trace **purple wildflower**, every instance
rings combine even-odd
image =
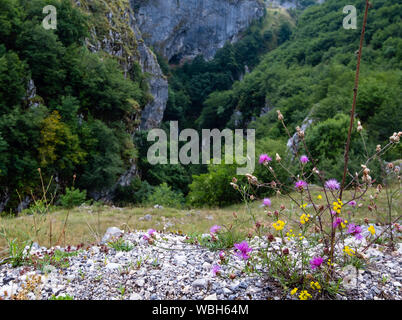
[[[309,160],[307,156],[305,155],[304,155],[300,157],[300,161],[304,164],[307,164],[305,163],[309,162]]]
[[[333,227],[335,228],[340,225],[343,221],[341,218],[337,217],[333,223]]]
[[[210,233],[213,234],[217,233],[221,228],[221,226],[215,225],[210,228]]]
[[[317,257],[316,257],[311,260],[310,261],[310,265],[312,269],[316,269],[316,268],[320,267],[320,266],[323,262],[323,258],[319,256]]]
[[[219,265],[214,265],[214,266],[211,271],[211,273],[214,275],[212,276],[216,276],[220,272],[221,268]]]
[[[222,261],[225,257],[225,253],[222,249],[219,253],[219,257]]]
[[[249,247],[247,242],[245,241],[240,242],[242,243],[238,243],[234,244],[236,250],[235,254],[240,258],[244,260],[250,259],[248,258],[251,257],[247,254],[253,250],[253,249]]]
[[[269,206],[270,208],[271,204],[271,200],[268,198],[264,198],[263,201],[263,205],[265,206]]]
[[[325,186],[327,189],[332,190],[339,190],[340,186],[340,185],[337,181],[336,179],[331,179],[327,181],[326,180]]]
[[[147,235],[143,235],[142,239],[143,237],[143,241],[144,240],[148,241],[149,239],[149,237]]]
[[[150,229],[147,231],[148,235],[152,237],[153,235],[156,231],[155,229]]]
[[[299,190],[303,190],[306,186],[307,188],[307,183],[305,181],[301,180],[297,181],[295,184],[295,188]]]
[[[272,158],[270,157],[266,154],[261,154],[259,159],[259,163],[261,164],[270,162],[271,160],[272,162]]]
[[[361,236],[362,229],[361,227],[352,223],[348,226],[348,233],[354,235],[356,239],[360,240],[361,238],[362,240],[362,234]]]
[[[356,201],[353,200],[348,203],[348,204],[353,207],[355,207],[357,205]]]

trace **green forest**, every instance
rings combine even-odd
[[[91,53],[84,44],[95,18],[72,5],[70,1],[42,0],[0,0],[0,191],[0,198],[9,197],[4,213],[14,212],[21,199],[42,191],[39,169],[44,181],[52,181],[50,187],[62,197],[73,187],[85,192],[87,200],[100,198],[130,166],[130,159],[136,159],[140,175],[129,186],[116,188],[111,201],[118,205],[160,204],[171,206],[225,206],[240,200],[229,184],[236,173],[236,165],[150,165],[146,158],[148,147],[147,132],[136,131],[138,116],[150,98],[144,75],[135,62],[126,78],[118,61],[103,52]],[[343,30],[343,7],[351,2],[344,0],[328,0],[323,4],[290,11],[290,15],[268,10],[264,17],[253,23],[236,43],[227,43],[210,62],[200,56],[182,65],[172,65],[156,52],[160,65],[169,82],[169,98],[162,128],[167,130],[169,121],[178,120],[180,128],[256,129],[256,154],[267,153],[273,158],[277,152],[291,165],[293,160],[286,147],[287,136],[277,119],[276,109],[281,111],[292,134],[306,120],[313,121],[306,131],[307,145],[326,177],[342,179],[343,155],[352,100],[356,63],[356,53],[359,43],[365,0],[354,1],[358,14],[358,29]],[[355,171],[367,156],[367,150],[375,150],[376,145],[386,143],[391,135],[402,128],[402,37],[402,0],[375,0],[369,12],[362,59],[356,117],[363,125],[362,137],[356,131],[352,137],[350,172]],[[52,3],[58,10],[59,29],[50,32],[41,28],[42,7]],[[400,145],[387,154],[387,161],[401,159],[402,150]],[[255,174],[269,182],[269,174],[257,164]],[[29,88],[33,82],[36,89],[35,99],[30,99]],[[285,180],[286,173],[277,168]]]

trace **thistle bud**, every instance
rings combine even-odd
[[[280,110],[277,110],[278,118],[279,121],[283,121],[284,119],[283,115],[281,114]]]
[[[398,143],[400,140],[400,136],[402,135],[399,135],[399,133],[394,132],[392,136],[390,137],[390,141],[394,143]]]
[[[233,177],[232,180],[233,183],[237,183],[237,181],[238,181],[236,177]]]
[[[236,278],[236,275],[232,273],[229,275],[229,278],[233,280],[234,279]]]
[[[283,211],[285,209],[285,205],[281,204],[280,207],[281,210]]]
[[[284,255],[288,255],[289,254],[289,250],[290,249],[287,248],[283,249],[283,253]]]
[[[376,151],[377,153],[381,151],[381,145],[377,145],[376,147]]]
[[[249,183],[252,184],[257,185],[258,183],[258,179],[254,176],[250,174],[246,174],[246,176],[248,180]]]
[[[271,242],[274,241],[274,236],[271,234],[270,234],[266,237],[269,239],[267,240]]]
[[[358,121],[357,130],[359,132],[360,132],[364,129],[363,128],[360,121]]]
[[[281,158],[277,152],[276,154],[276,161],[279,162],[281,161]]]

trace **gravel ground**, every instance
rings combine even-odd
[[[171,300],[250,300],[276,300],[292,298],[288,293],[284,293],[276,283],[259,276],[251,276],[240,272],[243,262],[234,257],[228,265],[222,265],[221,276],[214,276],[211,272],[212,267],[219,261],[218,253],[196,245],[185,243],[185,236],[172,234],[158,234],[153,246],[143,239],[144,232],[133,232],[122,235],[123,240],[134,247],[129,251],[118,251],[101,244],[78,250],[74,256],[68,257],[68,264],[59,266],[47,265],[39,269],[31,266],[25,266],[14,268],[9,264],[0,265],[0,299],[9,299],[13,294],[23,299],[48,299],[54,296],[58,297],[68,295],[77,300]],[[400,242],[395,252],[387,252],[384,247],[377,245],[366,252],[367,265],[364,270],[359,270],[357,277],[356,269],[350,266],[344,268],[341,274],[345,291],[342,295],[338,294],[337,299],[394,299],[399,300],[402,296],[402,246]],[[75,252],[76,247],[46,249],[35,244],[31,250],[32,254],[39,256],[55,250]],[[111,232],[106,234],[103,240],[104,243],[113,235],[119,235],[117,228],[110,228]],[[252,246],[258,245],[258,238],[250,242]],[[235,275],[234,279],[228,278],[231,273]]]

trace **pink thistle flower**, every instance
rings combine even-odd
[[[310,265],[313,270],[319,267],[320,267],[323,262],[323,258],[319,256],[317,257],[316,257],[311,260],[310,261]]]
[[[218,274],[218,276],[221,270],[221,267],[218,265],[214,265],[214,266],[211,271],[212,275],[215,276]]]
[[[357,205],[356,201],[353,200],[349,202],[348,205],[353,206],[351,207],[355,207]]]
[[[217,233],[221,228],[221,226],[215,225],[210,228],[210,233],[213,234]]]
[[[147,235],[143,235],[142,239],[143,237],[143,241],[144,240],[148,241],[149,239],[149,237]]]
[[[155,229],[149,229],[147,232],[149,236],[153,237],[153,236],[156,231]]]
[[[268,162],[272,161],[272,158],[270,157],[266,154],[261,154],[259,159],[259,163],[261,164],[266,163],[270,163]]]
[[[301,180],[297,181],[295,184],[295,188],[299,190],[303,190],[306,186],[307,188],[307,183],[305,181]]]
[[[235,253],[238,257],[244,260],[246,260],[250,258],[251,257],[247,254],[253,250],[253,249],[249,247],[247,242],[245,241],[240,242],[242,243],[238,243],[234,244],[236,252]]]
[[[352,223],[348,226],[348,228],[347,232],[350,234],[354,235],[356,239],[361,240],[363,238],[361,234],[362,230],[361,227]]]
[[[309,160],[307,156],[306,155],[302,155],[300,158],[300,160],[303,164],[307,164],[305,163],[309,162]]]
[[[271,200],[268,198],[264,198],[263,201],[263,205],[265,206],[269,206],[270,208],[271,204]]]
[[[333,223],[333,227],[335,228],[340,225],[343,221],[343,219],[338,217],[337,217]]]
[[[219,258],[222,260],[226,259],[225,258],[225,253],[222,249],[219,253]]]
[[[332,190],[338,190],[340,189],[340,185],[337,181],[336,179],[331,179],[327,181],[326,180],[325,186],[327,189]]]

